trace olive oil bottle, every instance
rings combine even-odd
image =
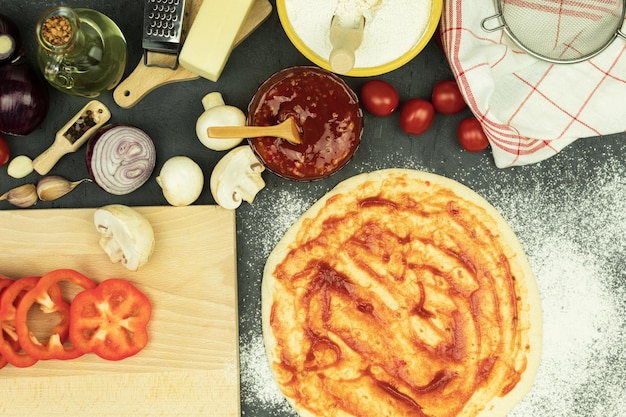
[[[39,19],[36,29],[36,35],[39,47],[37,54],[38,65],[44,76],[51,85],[68,94],[86,97],[97,97],[101,92],[112,89],[120,82],[125,70],[127,53],[126,39],[120,29],[109,17],[93,9],[75,8],[60,6],[48,10]]]

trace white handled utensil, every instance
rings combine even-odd
[[[330,37],[330,41],[333,48],[329,57],[329,63],[333,71],[341,74],[345,74],[352,70],[355,64],[355,52],[361,44],[363,35],[365,19],[362,15],[356,26],[345,26],[341,24],[341,20],[336,16],[331,20]]]

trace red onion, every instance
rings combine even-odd
[[[103,127],[97,131],[87,144],[86,155],[86,161],[90,176],[94,182],[104,190],[115,195],[122,195],[130,193],[143,185],[149,178],[154,170],[156,159],[156,151],[152,139],[142,130],[134,126],[125,124],[114,124]]]
[[[41,124],[47,114],[49,106],[49,98],[48,87],[45,83],[42,76],[27,62],[22,60],[18,62],[4,65],[0,67],[0,132],[18,136],[29,134]]]
[[[22,54],[21,43],[21,39],[18,27],[11,19],[4,15],[0,14],[0,65],[10,62],[17,57]]]
[[[49,106],[49,98],[48,87],[41,74],[37,71],[26,61],[21,48],[19,33],[15,24],[7,16],[0,15],[0,132],[18,136],[29,134],[41,124],[47,114]]]

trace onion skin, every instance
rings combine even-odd
[[[46,116],[49,108],[49,96],[48,87],[43,78],[30,64],[22,58],[16,62],[0,66],[0,132],[16,136],[22,136],[31,133],[42,123]]]
[[[12,61],[23,54],[20,32],[16,24],[8,17],[6,15],[0,14],[0,65],[4,65],[4,64]]]
[[[19,30],[16,24],[7,16],[0,14],[0,132],[16,136],[21,136],[29,134],[41,124],[47,114],[49,106],[49,96],[48,87],[41,74],[28,63],[23,52]]]
[[[86,152],[86,161],[90,177],[98,186],[108,193],[116,195],[123,195],[131,193],[143,185],[150,177],[154,169],[156,161],[156,151],[152,139],[142,130],[130,124],[111,124],[101,128],[88,140]]]

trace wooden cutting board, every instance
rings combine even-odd
[[[0,370],[0,415],[127,416],[240,416],[235,225],[235,213],[216,206],[166,207],[136,207],[152,223],[156,241],[155,250],[148,263],[133,273],[119,264],[113,264],[99,246],[99,235],[93,223],[93,209],[34,209],[0,211],[0,273],[15,278],[30,275],[40,275],[57,268],[73,268],[97,281],[112,277],[122,277],[132,282],[149,297],[153,306],[153,315],[149,324],[149,343],[138,355],[116,362],[103,360],[90,353],[72,361],[40,361],[32,367],[20,369],[9,365]]]
[[[198,79],[198,75],[180,66],[173,69],[167,67],[173,67],[177,60],[176,56],[161,53],[149,52],[150,67],[145,65],[143,56],[133,72],[114,89],[113,96],[114,100],[121,108],[129,108],[135,105],[148,94],[159,87],[170,83]],[[248,37],[258,27],[268,18],[272,10],[272,4],[267,0],[256,0],[253,4],[246,20],[243,24],[235,41],[235,47]],[[203,0],[192,0],[188,23],[190,27],[196,17]],[[155,67],[152,63],[160,65]]]

